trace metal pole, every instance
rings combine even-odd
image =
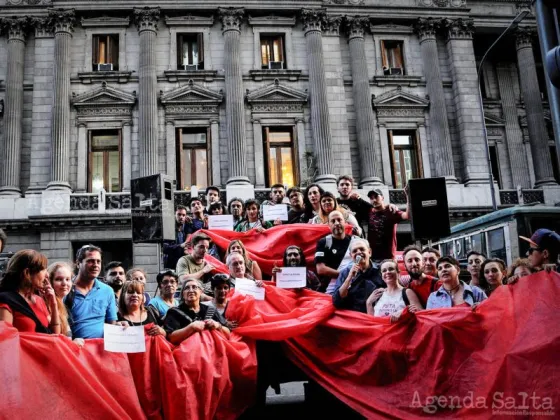
[[[495,195],[495,189],[492,171],[491,156],[490,157],[489,143],[484,115],[483,99],[480,84],[480,79],[484,63],[489,53],[509,31],[514,26],[523,20],[529,12],[529,10],[522,10],[512,21],[496,40],[486,51],[481,61],[477,72],[478,88],[478,93],[480,106],[480,110],[483,126],[483,132],[486,150],[486,154],[490,187],[492,202],[492,207],[493,211],[497,211],[497,203]]]

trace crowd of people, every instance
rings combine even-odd
[[[314,183],[302,191],[295,186],[287,191],[280,183],[271,187],[269,206],[288,205],[288,220],[264,221],[261,205],[255,200],[232,199],[226,206],[220,202],[219,188],[209,187],[206,192],[206,206],[198,196],[191,199],[189,209],[179,205],[176,210],[176,241],[164,244],[164,270],[156,275],[158,296],[152,297],[145,290],[148,275],[140,266],[127,270],[120,261],[111,261],[102,269],[102,249],[93,245],[86,245],[78,250],[74,263],[56,262],[48,266],[47,258],[36,250],[19,250],[10,260],[0,284],[0,320],[8,322],[20,331],[61,334],[82,345],[85,339],[103,337],[104,323],[132,326],[148,325],[146,334],[165,336],[172,344],[178,344],[192,335],[205,330],[215,330],[227,337],[238,323],[228,312],[229,299],[238,279],[254,281],[257,287],[264,287],[264,280],[274,280],[284,267],[306,267],[306,288],[331,295],[334,307],[352,310],[397,322],[403,314],[438,308],[474,307],[492,296],[496,289],[556,263],[560,247],[560,235],[547,229],[539,229],[529,238],[522,237],[530,246],[527,259],[518,259],[509,267],[500,259],[487,257],[480,251],[471,251],[467,257],[468,280],[461,279],[461,266],[455,258],[441,255],[437,248],[408,246],[402,252],[403,271],[396,259],[396,225],[409,217],[407,212],[385,203],[382,191],[376,188],[369,192],[367,201],[353,191],[353,178],[342,175],[338,180],[339,198]],[[287,245],[281,262],[275,262],[271,278],[263,279],[263,272],[239,238],[233,240],[222,250],[202,230],[208,226],[208,215],[229,213],[233,215],[236,232],[250,231],[257,235],[274,226],[297,223],[326,224],[331,232],[317,241],[313,267],[308,265],[302,248],[296,243]],[[226,275],[208,261],[207,254],[224,262],[228,270]],[[8,238],[0,231],[1,247]]]

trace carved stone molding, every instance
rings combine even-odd
[[[320,9],[302,9],[300,13],[300,18],[303,24],[303,28],[305,33],[312,31],[317,31],[321,32],[323,27],[326,23],[326,9],[322,8]]]
[[[81,26],[85,28],[94,27],[92,28],[97,28],[124,27],[128,27],[130,23],[130,18],[128,17],[123,18],[115,17],[101,16],[103,17],[85,18],[81,18]]]
[[[530,28],[523,27],[519,27],[515,32],[516,41],[516,45],[517,49],[532,47],[533,40],[536,36],[536,32],[534,29]]]
[[[33,26],[35,30],[35,38],[50,38],[54,36],[52,27],[49,23],[48,18],[33,18]]]
[[[360,16],[356,16],[352,17],[346,16],[344,20],[344,28],[349,38],[349,39],[358,38],[356,37],[363,38],[365,34],[366,28],[368,28],[370,23],[368,17]]]
[[[195,83],[190,79],[186,85],[170,91],[160,93],[160,101],[164,107],[166,121],[181,119],[194,115],[197,117],[204,115],[210,117],[216,117],[219,113],[219,107],[223,99],[222,93],[213,91]]]
[[[145,7],[141,9],[134,9],[133,16],[133,20],[137,27],[139,33],[147,30],[157,32],[157,26],[160,16],[160,7],[154,8]]]
[[[109,118],[115,120],[130,120],[132,116],[132,109],[136,101],[136,96],[135,92],[132,94],[110,86],[103,82],[100,86],[80,95],[73,94],[72,104],[76,110],[78,123],[87,120],[97,120]]]
[[[323,0],[323,3],[327,5],[343,5],[360,6],[365,4],[365,0]]]
[[[52,4],[52,0],[7,0],[6,4],[8,5],[19,6],[31,6],[46,5],[50,5]]]
[[[187,16],[168,17],[166,15],[165,20],[166,25],[170,27],[177,26],[198,26],[196,27],[205,26],[212,26],[214,22],[214,17],[212,16],[206,17],[202,16],[185,15]]]
[[[323,25],[323,33],[326,35],[335,36],[339,36],[340,32],[340,28],[342,23],[343,17],[339,15],[340,16],[327,16],[325,21]]]
[[[255,17],[249,16],[248,21],[249,25],[254,26],[275,26],[288,27],[296,25],[296,18],[292,16],[293,17],[287,17],[272,15],[268,16],[260,17]]]
[[[8,34],[8,40],[17,40],[25,43],[25,40],[27,33],[31,27],[32,23],[31,19],[27,17],[22,17],[18,18],[0,18],[0,32]]]
[[[48,23],[52,28],[54,33],[71,33],[73,32],[76,21],[75,13],[74,9],[50,9],[48,16]]]
[[[243,8],[219,8],[218,11],[219,17],[222,23],[222,32],[226,32],[232,30],[239,31],[244,17],[245,12]]]
[[[455,20],[449,19],[443,19],[441,23],[442,28],[443,28],[447,31],[447,35],[449,39],[472,39],[475,30],[474,23],[473,19],[469,18],[466,19],[460,18]]]
[[[376,111],[379,122],[385,122],[389,120],[395,120],[399,121],[408,119],[412,119],[422,123],[425,119],[425,114],[429,106],[429,100],[407,92],[399,86],[395,89],[378,96],[372,95],[373,106]]]
[[[419,18],[416,22],[414,26],[415,33],[417,34],[421,42],[430,39],[435,39],[438,29],[440,21],[438,19],[430,18]]]
[[[417,5],[423,7],[439,7],[460,8],[468,6],[466,0],[417,0]]]
[[[279,80],[275,80],[273,84],[260,88],[251,92],[247,91],[247,100],[251,107],[253,113],[303,113],[303,105],[307,102],[308,98],[307,92],[296,89],[280,84]]]

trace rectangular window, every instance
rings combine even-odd
[[[94,35],[92,40],[93,45],[92,60],[93,71],[118,71],[119,41],[119,34],[109,34],[107,35]]]
[[[408,181],[413,178],[421,178],[423,174],[419,141],[417,131],[388,130],[390,152],[392,157],[391,164],[392,168],[393,184],[394,188],[401,189],[405,187]]]
[[[296,153],[294,145],[294,127],[265,127],[263,130],[266,164],[265,163],[266,178],[268,183],[267,187],[279,183],[286,185],[290,187],[299,183],[297,167]]]
[[[182,34],[177,34],[177,68],[180,70],[195,71],[204,69],[204,58],[203,37],[203,33],[184,33]]]
[[[495,181],[497,182],[500,189],[502,188],[502,185],[500,173],[499,159],[497,149],[495,145],[490,145],[489,148],[492,171],[492,174]]]
[[[403,41],[383,40],[385,41],[381,41],[382,63],[384,75],[404,75],[405,71],[403,49]]]
[[[261,63],[262,69],[283,69],[287,68],[286,66],[284,44],[284,35],[274,34],[276,35],[261,35],[260,39],[261,49]]]
[[[103,189],[107,192],[120,192],[122,183],[121,164],[121,130],[96,130],[94,131],[89,131],[88,166],[88,183],[90,192],[96,193]]]
[[[177,177],[179,185],[178,189],[187,189],[194,185],[200,188],[204,188],[210,185],[210,165],[209,158],[210,154],[208,148],[209,142],[208,140],[210,136],[208,128],[183,128],[178,130],[177,141]]]

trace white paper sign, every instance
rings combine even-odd
[[[119,325],[104,324],[104,347],[105,351],[113,352],[132,353],[138,353],[146,351],[145,343],[144,326],[136,326],[125,328]]]
[[[253,296],[257,300],[265,300],[265,287],[258,287],[255,282],[255,281],[243,278],[235,278],[235,289],[236,293],[240,293],[245,295],[249,295]]]
[[[307,281],[307,271],[306,267],[283,267],[280,272],[276,272],[276,286],[280,288],[301,288],[306,287]]]
[[[288,221],[288,208],[286,204],[279,204],[275,205],[263,205],[263,221],[273,221],[279,219],[282,221]]]
[[[219,229],[233,231],[233,215],[208,215],[208,230]]]

